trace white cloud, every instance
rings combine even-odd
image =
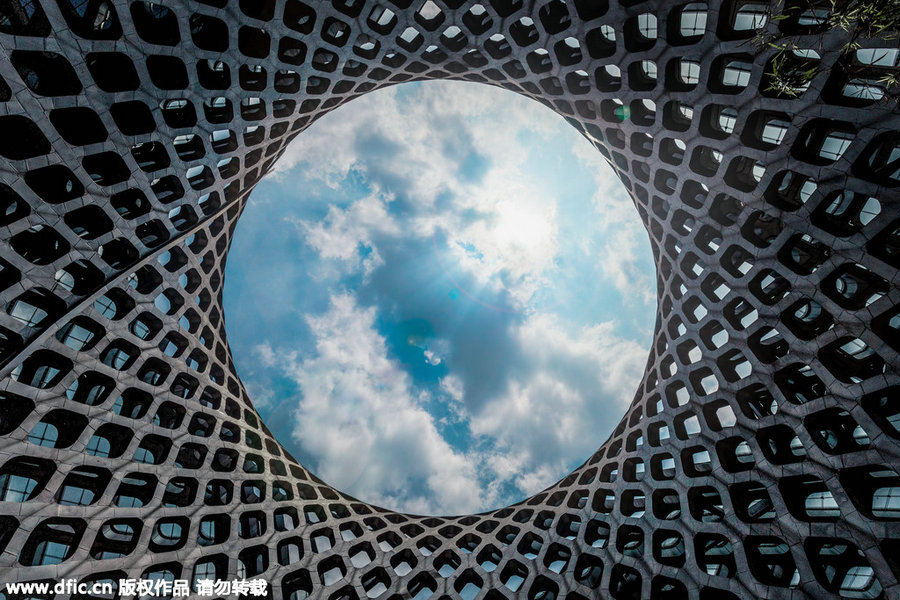
[[[462,399],[462,384],[454,374],[442,378],[440,384],[456,421],[467,423],[477,445],[466,453],[455,450],[442,436],[433,415],[427,411],[428,395],[415,390],[401,366],[387,358],[386,342],[374,329],[375,309],[359,307],[350,295],[334,296],[329,312],[307,319],[316,339],[317,356],[302,360],[291,354],[284,366],[303,392],[295,416],[294,437],[316,460],[318,474],[338,487],[370,501],[412,512],[443,514],[483,510],[518,498],[501,496],[504,485],[510,484],[523,496],[537,492],[566,474],[573,456],[587,458],[601,441],[596,432],[610,430],[629,403],[639,381],[647,352],[638,343],[617,336],[612,322],[581,328],[572,336],[555,316],[532,316],[514,333],[524,353],[519,375],[511,377],[507,390],[476,411],[468,411]],[[411,494],[415,481],[423,482],[427,493]]]
[[[567,325],[552,315],[533,315],[512,333],[523,355],[504,391],[475,410],[465,404],[463,380],[452,373],[441,378],[435,397],[415,388],[402,366],[389,358],[385,340],[375,329],[376,308],[361,308],[351,295],[333,295],[328,312],[306,318],[315,340],[315,355],[302,356],[296,351],[281,352],[262,344],[257,352],[264,362],[277,362],[281,371],[295,382],[300,392],[293,415],[293,438],[315,462],[310,466],[329,483],[365,500],[403,511],[430,514],[455,514],[485,510],[537,492],[566,474],[574,458],[585,460],[599,444],[598,431],[610,431],[630,401],[641,376],[647,350],[635,342],[616,335],[614,322],[585,326],[570,334]],[[438,427],[449,422],[467,426],[476,443],[467,451],[456,450],[442,435]],[[447,402],[451,417],[439,421],[427,410],[431,401]],[[518,491],[509,497],[509,485]]]
[[[295,412],[294,437],[316,461],[315,470],[328,482],[372,502],[407,511],[431,513],[461,513],[479,509],[491,499],[484,497],[478,482],[475,465],[465,456],[455,451],[439,434],[432,416],[422,407],[424,396],[412,389],[408,377],[399,365],[388,359],[384,340],[374,329],[375,309],[358,307],[351,295],[332,296],[330,309],[324,314],[307,318],[315,339],[316,357],[304,358],[288,352],[282,366],[297,384],[302,394]],[[427,494],[409,495],[416,481],[423,481]]]
[[[494,290],[507,289],[519,307],[525,307],[540,287],[550,285],[550,276],[559,250],[556,200],[537,196],[527,185],[528,178],[518,169],[494,169],[479,186],[468,194],[474,208],[490,216],[456,228],[456,245],[450,246],[463,269],[475,276],[482,285],[491,286]],[[473,248],[478,252],[468,252],[465,248]]]
[[[616,334],[614,323],[609,322],[583,327],[571,334],[557,316],[533,315],[515,333],[523,353],[519,370],[522,374],[513,378],[506,393],[491,400],[477,413],[471,416],[470,426],[474,433],[491,441],[498,451],[489,461],[498,476],[512,479],[523,493],[532,493],[547,486],[565,473],[573,455],[585,458],[604,440],[598,438],[598,432],[611,430],[630,402],[640,380],[648,351],[639,344]]]
[[[336,188],[353,170],[363,172],[376,194],[357,200],[347,211],[331,211],[325,223],[300,224],[323,257],[340,259],[347,268],[357,256],[358,243],[369,244],[373,253],[365,257],[367,272],[379,264],[378,248],[370,244],[374,234],[393,226],[378,192],[401,190],[416,203],[406,235],[430,236],[438,229],[444,230],[460,264],[491,291],[506,290],[522,310],[541,288],[548,286],[559,250],[555,197],[541,185],[540,175],[524,167],[530,146],[522,141],[523,133],[550,138],[569,126],[538,102],[505,93],[502,111],[497,109],[498,92],[477,84],[447,81],[420,87],[412,100],[397,87],[381,89],[343,110],[340,119],[323,118],[304,132],[279,161],[274,176],[279,178],[296,166],[310,179],[318,179]],[[597,213],[584,221],[606,240],[597,257],[601,273],[623,296],[651,306],[655,301],[656,283],[647,274],[647,236],[626,190],[599,152],[580,137],[570,150],[583,167],[593,174],[596,191],[592,200]],[[475,151],[488,157],[490,168],[474,182],[460,176],[460,167],[466,153]],[[461,217],[471,210],[483,216],[472,223]],[[438,207],[440,197],[453,198],[450,205]]]
[[[277,351],[265,343],[255,350],[260,364],[288,375],[299,388],[293,437],[315,461],[314,470],[328,482],[366,500],[407,511],[444,514],[483,510],[514,499],[506,496],[511,485],[523,496],[540,490],[566,473],[574,459],[586,459],[618,421],[639,383],[648,351],[618,330],[616,322],[575,325],[551,314],[527,311],[486,331],[458,327],[455,344],[467,335],[469,353],[458,352],[449,339],[430,339],[422,349],[422,362],[451,369],[427,393],[417,389],[400,363],[390,359],[385,340],[376,329],[376,307],[363,307],[355,296],[333,293],[328,311],[305,318],[315,342],[315,352]],[[565,234],[558,225],[559,201],[526,166],[530,144],[522,142],[523,133],[545,140],[567,124],[547,118],[548,108],[523,98],[498,105],[497,96],[474,84],[443,82],[426,85],[410,100],[399,101],[400,87],[378,90],[342,112],[340,119],[323,119],[298,138],[278,164],[277,179],[294,166],[309,178],[343,191],[347,175],[363,174],[367,188],[341,206],[331,206],[324,220],[290,219],[311,249],[345,274],[369,275],[396,267],[385,260],[413,248],[421,249],[429,238],[445,239],[459,266],[487,290],[507,292],[519,310],[541,291],[550,289]],[[599,244],[586,239],[580,245],[586,256],[592,251],[597,285],[610,284],[626,298],[652,303],[656,288],[644,269],[646,237],[628,194],[598,153],[584,142],[571,147],[576,158],[591,170],[597,190],[591,201],[597,213],[584,216],[584,226],[606,236]],[[475,443],[466,451],[454,448],[440,433],[446,423],[467,425]],[[459,172],[472,152],[487,154],[489,168],[469,179]],[[474,379],[499,373],[506,379],[492,387]],[[439,421],[427,410],[438,403],[450,414]],[[474,402],[466,393],[477,386],[490,391]],[[466,362],[484,361],[480,369],[459,369]],[[491,335],[501,340],[488,348],[480,336]],[[392,297],[391,311],[412,299]]]
[[[308,241],[325,259],[337,259],[352,268],[360,243],[372,248],[367,270],[379,265],[375,237],[398,232],[382,196],[400,191],[415,203],[403,235],[430,237],[439,229],[446,233],[448,246],[464,269],[476,277],[480,285],[492,291],[507,290],[520,307],[524,307],[541,286],[546,286],[558,252],[556,200],[541,184],[540,177],[525,167],[529,146],[521,142],[523,133],[551,136],[557,128],[569,126],[543,106],[531,100],[506,94],[503,110],[498,110],[496,99],[499,92],[480,85],[461,82],[438,82],[418,89],[414,100],[398,101],[399,88],[380,89],[342,113],[342,119],[322,119],[304,133],[279,162],[275,177],[282,177],[287,170],[296,166],[308,177],[336,187],[353,171],[363,172],[375,193],[360,199],[352,199],[348,209],[331,208],[324,223],[295,222]],[[473,152],[480,157],[477,161],[491,166],[472,181],[459,170]],[[468,216],[474,212],[482,217],[473,221]],[[439,206],[441,198],[451,201]]]
[[[417,185],[412,191],[419,195],[435,188],[428,182],[451,183],[457,180],[458,152],[470,147],[493,150],[490,155],[495,164],[519,163],[527,151],[514,135],[525,123],[532,132],[547,133],[563,121],[544,106],[530,99],[505,94],[502,111],[497,105],[498,92],[473,83],[454,81],[436,81],[420,88],[414,99],[400,101],[404,93],[400,87],[392,86],[369,93],[364,100],[355,100],[341,111],[341,119],[324,118],[313,125],[289,147],[276,165],[271,176],[280,177],[296,166],[301,166],[307,175],[336,185],[353,168],[371,169],[372,157],[360,161],[360,146],[368,140],[377,139],[392,150],[401,153],[401,159],[377,165],[378,169],[414,181]],[[411,128],[410,123],[427,124]]]
[[[633,202],[622,183],[600,153],[589,144],[573,146],[573,151],[579,162],[592,172],[597,190],[592,199],[598,219],[598,226],[606,241],[598,258],[602,273],[624,297],[638,300],[648,305],[656,301],[656,283],[648,274],[647,269],[653,267],[644,263],[647,253],[648,235],[640,220]]]
[[[324,221],[312,223],[292,217],[285,219],[295,226],[309,245],[315,249],[322,258],[338,260],[352,267],[360,266],[365,273],[384,263],[373,240],[379,236],[397,236],[401,229],[387,211],[387,201],[384,196],[372,194],[359,199],[344,209],[331,205]]]
[[[396,235],[399,231],[397,224],[387,211],[384,198],[372,195],[358,200],[345,210],[332,205],[329,209],[327,217],[320,223],[311,224],[295,218],[287,219],[305,233],[307,242],[316,249],[323,258],[337,258],[345,261],[355,258],[359,244],[370,244],[374,234]]]
[[[631,226],[623,225],[608,233],[606,240],[597,258],[602,273],[624,297],[648,304],[654,303],[656,299],[656,287],[654,281],[640,261],[640,245],[646,245],[644,229]]]
[[[272,367],[277,364],[277,357],[273,349],[270,344],[266,342],[255,346],[253,350],[255,354],[262,364],[263,366]]]
[[[246,384],[247,392],[253,400],[254,407],[258,410],[264,410],[272,406],[277,399],[275,391],[270,388],[265,386],[251,377]]]

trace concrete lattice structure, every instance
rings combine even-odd
[[[896,69],[895,42],[862,39],[862,50],[842,52],[847,34],[822,27],[825,10],[788,0],[789,19],[765,19],[766,4],[747,0],[684,3],[655,0],[211,0],[152,3],[115,0],[3,0],[0,4],[0,224],[2,231],[0,338],[0,578],[2,582],[133,577],[266,577],[274,599],[385,597],[576,599],[888,598],[900,596],[900,478],[898,474],[900,311],[900,131],[896,103],[879,102],[878,78]],[[657,265],[659,312],[643,383],[612,437],[582,466],[551,488],[514,506],[474,517],[429,518],[397,514],[357,501],[321,482],[287,455],[261,424],[235,372],[225,338],[221,301],[224,267],[231,234],[253,185],[315,118],[367,91],[399,82],[447,77],[498,85],[541,101],[586,135],[616,170],[648,230]],[[752,42],[759,26],[816,52],[789,52],[786,70],[820,67],[809,87],[776,95],[766,74],[777,51]]]

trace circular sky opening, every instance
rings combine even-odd
[[[480,512],[513,503],[548,486],[580,464],[607,438],[630,402],[643,373],[655,318],[655,272],[649,241],[626,191],[596,149],[565,121],[543,105],[500,88],[464,82],[434,81],[404,84],[372,92],[326,115],[303,132],[253,193],[236,229],[226,270],[224,299],[228,337],[239,373],[267,426],[295,457],[329,483],[358,498],[396,510],[422,514],[454,514]]]

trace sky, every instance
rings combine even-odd
[[[464,82],[436,81],[399,85],[372,92],[325,115],[292,143],[273,171],[257,185],[238,224],[226,266],[224,297],[226,328],[237,369],[257,409],[274,435],[302,464],[342,491],[379,506],[416,514],[447,515],[481,512],[516,502],[547,487],[581,464],[607,439],[633,397],[647,358],[655,315],[654,267],[648,238],[629,197],[599,153],[577,131],[547,107],[504,89]]]

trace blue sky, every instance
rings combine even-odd
[[[514,502],[551,484],[583,461],[607,438],[634,394],[647,356],[655,311],[655,288],[650,244],[628,196],[596,150],[561,118],[542,105],[503,89],[462,82],[407,83],[368,94],[322,117],[295,141],[272,173],[254,191],[237,228],[227,263],[224,295],[227,331],[238,371],[268,427],[298,459],[331,484],[362,499],[394,509],[425,514],[454,514],[486,510]]]

